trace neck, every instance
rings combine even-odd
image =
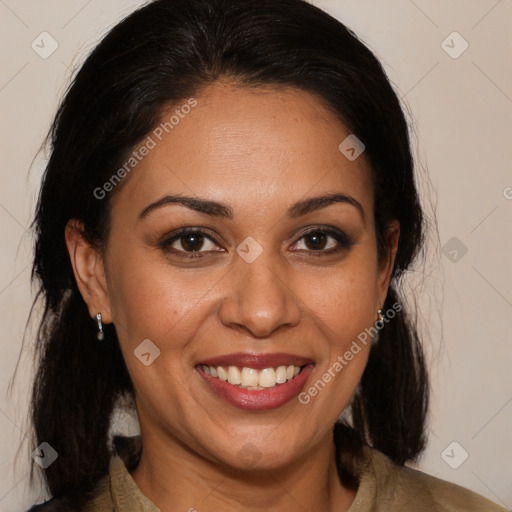
[[[355,491],[343,486],[339,479],[333,438],[330,432],[321,442],[300,458],[278,469],[256,469],[241,471],[211,461],[200,456],[175,439],[170,442],[169,438],[150,437],[150,442],[145,444],[139,464],[131,475],[142,493],[161,510],[166,512],[199,510],[203,512],[227,512],[243,510],[251,512],[264,511],[281,512],[293,510],[318,510],[339,512],[348,510],[355,497]]]

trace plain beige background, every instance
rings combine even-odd
[[[512,0],[318,0],[314,3],[339,18],[356,32],[378,55],[413,118],[416,135],[414,139],[419,164],[428,168],[433,189],[429,198],[437,204],[439,241],[433,236],[426,273],[410,283],[420,294],[423,323],[431,331],[426,347],[432,369],[432,401],[428,448],[417,467],[430,474],[468,487],[512,510],[512,335],[512,172],[511,168],[512,114]],[[33,161],[48,129],[58,103],[76,66],[111,25],[142,3],[132,0],[0,0],[1,51],[0,98],[1,111],[0,264],[0,441],[0,511],[23,511],[44,497],[39,486],[28,489],[28,471],[32,444],[27,415],[31,373],[30,350],[23,354],[12,393],[7,392],[17,362],[31,301],[30,270],[31,237],[28,230],[44,161],[44,152]],[[46,31],[59,47],[44,59],[30,46],[44,38],[46,51],[51,50],[51,41]],[[27,347],[33,342],[28,330]]]

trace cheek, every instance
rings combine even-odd
[[[320,359],[315,377],[299,396],[299,401],[306,409],[311,417],[322,417],[326,424],[332,424],[347,406],[357,387],[366,366],[371,346],[371,338],[369,329],[374,323],[376,316],[374,309],[376,297],[375,275],[368,271],[368,265],[359,260],[361,265],[349,264],[331,273],[314,288],[309,288],[306,303],[315,326],[314,330],[323,341],[317,348]]]
[[[354,258],[337,269],[331,271],[313,286],[302,277],[303,287],[300,297],[306,297],[305,303],[314,316],[318,321],[319,327],[323,326],[326,336],[338,350],[344,347],[348,341],[356,338],[359,333],[374,323],[377,314],[375,308],[377,298],[376,273],[371,271],[373,263],[365,258]]]
[[[178,329],[182,329],[186,323],[181,321],[200,301],[205,289],[205,280],[195,278],[193,273],[181,272],[173,272],[171,266],[161,261],[156,262],[154,257],[150,258],[142,251],[126,251],[126,257],[120,258],[112,258],[111,266],[112,270],[109,277],[109,288],[114,324],[129,336],[130,343],[135,342],[139,339],[152,338],[159,339],[176,324]]]
[[[183,377],[183,362],[188,356],[187,348],[201,324],[200,315],[204,315],[204,306],[201,300],[210,286],[205,285],[205,279],[199,279],[192,273],[172,271],[172,267],[164,261],[156,261],[145,252],[135,249],[128,251],[123,258],[112,256],[111,261],[109,279],[109,288],[113,320],[119,340],[124,359],[137,391],[138,398],[143,400],[146,408],[157,410],[157,404],[162,398],[156,398],[155,389],[165,390],[177,379],[181,386],[177,383],[174,389],[180,389],[185,381]],[[159,394],[177,410],[180,406],[174,393],[164,392]],[[145,361],[143,354],[149,354]]]

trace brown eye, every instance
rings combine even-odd
[[[328,237],[323,233],[312,233],[304,237],[307,247],[312,250],[320,250],[325,249],[326,241],[327,243]]]
[[[201,234],[197,233],[191,233],[184,235],[179,238],[181,245],[185,251],[190,251],[194,252],[200,250],[204,243],[205,238]]]
[[[292,250],[304,250],[315,255],[326,255],[348,249],[353,245],[353,241],[349,236],[342,232],[334,229],[314,228],[303,234],[296,244],[302,243],[305,247],[305,249],[299,247]]]
[[[177,254],[178,256],[191,257],[201,256],[208,252],[219,252],[218,245],[214,242],[213,238],[202,231],[195,229],[186,229],[175,233],[165,239],[158,245],[166,252]]]

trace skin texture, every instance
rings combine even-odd
[[[308,357],[316,363],[304,389],[308,388],[344,354],[358,334],[374,324],[385,299],[398,240],[398,222],[391,223],[389,256],[378,262],[373,219],[373,190],[364,154],[351,162],[337,148],[350,132],[316,96],[303,91],[281,88],[251,88],[218,81],[196,96],[197,104],[141,162],[111,198],[111,228],[104,255],[89,245],[81,235],[79,222],[71,221],[66,230],[66,238],[77,281],[92,318],[99,311],[105,323],[114,322],[127,366],[134,383],[144,449],[140,464],[132,475],[142,492],[162,510],[240,511],[347,510],[356,495],[339,481],[334,456],[332,425],[351,400],[368,358],[369,344],[305,406],[296,399],[277,409],[268,411],[245,411],[232,406],[212,392],[194,368],[198,361],[233,352],[264,353],[284,352]],[[221,201],[233,209],[233,219],[214,217],[174,204],[155,208],[140,220],[139,215],[147,206],[170,193]],[[336,203],[294,219],[287,216],[287,209],[297,201],[334,192],[349,195],[361,204],[363,213],[349,203]],[[165,249],[158,243],[182,227],[199,227],[213,238],[199,247],[203,256],[191,259],[177,255],[187,249],[178,239]],[[353,245],[334,254],[318,255],[340,244],[329,235],[318,250],[303,233],[309,228],[330,226],[353,237]],[[150,366],[144,366],[132,352],[144,339],[149,339],[162,351]],[[253,263],[247,263],[235,250],[250,235],[264,251]],[[249,442],[259,458],[250,466],[238,453]],[[166,120],[173,110],[162,113]]]

